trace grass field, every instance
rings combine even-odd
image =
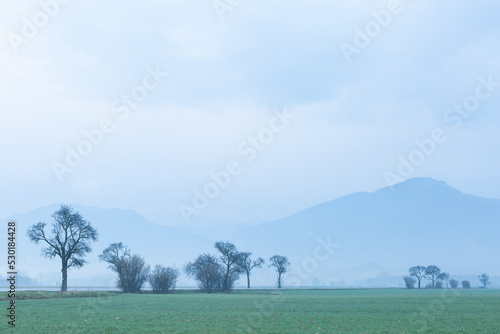
[[[16,302],[17,321],[15,330],[8,327],[5,315],[0,328],[3,333],[190,333],[491,333],[500,333],[500,290],[428,290],[370,289],[366,290],[239,290],[224,294],[204,294],[193,291],[178,291],[169,295],[144,294],[140,295],[121,294],[112,292],[88,293],[72,293],[60,299],[57,293],[41,292],[21,292],[18,297],[25,298]],[[3,293],[1,304],[5,314],[8,303]]]

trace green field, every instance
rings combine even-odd
[[[500,333],[500,290],[447,290],[361,289],[357,290],[239,290],[223,294],[204,294],[194,291],[177,291],[170,295],[103,293],[71,293],[69,298],[56,298],[58,293],[36,292],[23,292],[18,295],[26,299],[17,301],[16,329],[8,329],[6,316],[2,316],[1,331],[7,333],[207,333],[449,333]],[[3,293],[2,304],[5,315],[8,303]]]

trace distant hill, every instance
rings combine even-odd
[[[133,210],[103,209],[73,204],[72,207],[77,211],[97,229],[99,234],[99,241],[92,244],[93,252],[86,258],[89,263],[81,269],[77,269],[69,271],[69,285],[92,285],[113,286],[116,279],[105,263],[99,262],[97,256],[111,243],[122,242],[130,248],[132,252],[143,256],[151,266],[158,264],[169,266],[175,265],[180,268],[188,261],[196,257],[201,249],[209,249],[214,244],[212,240],[184,230],[158,225],[147,220]],[[51,260],[45,259],[40,255],[43,244],[36,245],[29,241],[26,235],[28,227],[40,221],[46,222],[49,226],[52,221],[50,215],[59,209],[61,205],[51,205],[8,218],[16,221],[18,226],[17,239],[18,267],[21,273],[45,284],[54,285],[61,280],[60,269],[60,264],[57,259]]]
[[[322,286],[398,286],[403,283],[401,278],[410,266],[436,264],[453,277],[473,277],[485,271],[493,277],[500,277],[500,200],[483,198],[463,193],[441,181],[428,178],[415,178],[391,187],[384,188],[372,193],[358,192],[312,207],[285,218],[240,229],[227,238],[223,236],[217,237],[202,230],[188,230],[157,225],[145,219],[134,210],[104,209],[76,204],[71,206],[90,221],[100,234],[99,241],[92,245],[93,251],[86,259],[90,262],[81,269],[69,271],[69,285],[90,286],[112,286],[115,282],[114,274],[96,257],[111,243],[120,241],[129,246],[133,252],[143,256],[151,266],[158,264],[180,268],[201,253],[214,253],[213,242],[220,239],[232,241],[240,251],[249,251],[266,259],[275,254],[287,255],[292,264],[291,270],[285,278],[285,285]],[[61,280],[59,260],[46,260],[40,254],[42,246],[31,243],[26,236],[27,227],[39,221],[51,222],[50,215],[61,206],[52,205],[10,217],[18,222],[17,242],[20,273],[41,284],[54,285]],[[255,270],[252,278],[253,286],[270,286],[274,284],[274,272],[266,266],[262,269]],[[181,273],[178,285],[194,284]],[[492,278],[492,285],[500,286]],[[471,281],[475,286],[479,282]],[[246,284],[242,279],[239,284]]]
[[[490,271],[496,275],[500,275],[500,200],[488,199],[462,193],[443,182],[428,178],[415,178],[394,186],[381,189],[372,193],[358,192],[307,209],[286,218],[253,226],[236,232],[231,239],[243,250],[248,249],[260,256],[268,256],[275,253],[288,255],[291,262],[297,265],[293,272],[299,273],[303,285],[312,285],[314,278],[327,285],[331,282],[343,280],[355,285],[378,281],[373,279],[379,276],[405,275],[409,266],[435,264],[454,275],[477,274]],[[327,260],[313,260],[315,250],[318,246],[317,238],[328,238],[340,245]]]

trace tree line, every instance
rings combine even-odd
[[[47,223],[39,222],[31,226],[27,232],[29,239],[36,244],[43,243],[42,254],[49,259],[60,258],[62,278],[61,291],[67,292],[68,270],[72,268],[82,268],[87,262],[84,257],[92,251],[90,243],[98,240],[98,231],[79,213],[68,206],[62,204],[60,209],[52,214],[52,220],[50,235],[46,230]],[[207,292],[230,291],[241,275],[246,275],[247,287],[250,288],[250,277],[253,269],[262,268],[265,263],[264,259],[260,258],[252,259],[252,252],[239,252],[234,244],[227,241],[217,241],[214,246],[218,253],[218,257],[207,253],[199,255],[195,260],[186,264],[183,269],[187,276],[194,279],[201,290]],[[147,281],[155,293],[167,293],[175,287],[179,273],[177,269],[156,265],[153,270],[146,264],[145,259],[136,254],[132,255],[128,247],[119,242],[111,244],[99,256],[99,260],[107,262],[111,270],[117,274],[117,286],[123,292],[139,293]],[[420,290],[422,280],[426,279],[429,283],[424,288],[442,288],[445,282],[447,287],[457,288],[459,283],[456,279],[450,279],[449,273],[443,272],[435,265],[423,266],[419,265],[409,268],[409,276],[404,276],[404,281],[407,288],[415,288],[415,283]],[[269,258],[268,267],[274,268],[277,274],[276,279],[276,286],[281,289],[283,282],[283,276],[288,270],[290,263],[285,255],[274,255]],[[490,283],[489,275],[485,273],[477,276],[484,288]],[[470,288],[470,282],[464,279],[461,286],[466,289]]]
[[[443,283],[445,283],[447,288],[458,289],[459,281],[455,279],[450,279],[450,274],[446,272],[442,272],[438,266],[434,265],[424,266],[419,265],[408,268],[409,276],[403,276],[406,288],[411,289],[415,288],[415,283],[421,290],[421,282],[423,279],[427,279],[428,283],[424,288],[443,288]],[[490,284],[489,275],[484,273],[477,276],[484,289],[485,287]],[[461,283],[463,289],[470,289],[471,285],[469,280],[463,280]]]
[[[66,205],[62,205],[60,209],[51,215],[53,220],[51,234],[47,236],[45,228],[47,224],[42,222],[33,225],[28,229],[27,234],[30,240],[37,244],[41,242],[45,244],[41,254],[50,259],[60,257],[62,277],[61,292],[67,291],[68,271],[71,267],[80,268],[87,263],[84,258],[91,250],[90,243],[98,240],[98,232],[82,215]],[[219,254],[215,256],[207,253],[200,255],[193,261],[186,264],[183,269],[187,276],[194,279],[201,290],[208,293],[229,291],[233,288],[236,281],[240,279],[240,275],[246,275],[247,288],[250,288],[250,277],[253,269],[262,268],[265,263],[263,258],[252,259],[252,252],[239,252],[234,244],[227,241],[217,241],[214,246]],[[167,293],[175,288],[179,273],[177,269],[156,265],[152,271],[143,258],[136,254],[132,254],[128,247],[120,242],[110,244],[99,256],[99,260],[108,263],[108,268],[117,274],[117,287],[124,292],[135,293],[140,292],[146,283],[149,283],[154,293]],[[285,255],[274,255],[269,258],[268,268],[274,268],[277,274],[276,286],[281,289],[283,282],[283,276],[288,270],[290,263]]]
[[[209,293],[218,292],[224,292],[232,290],[236,281],[240,279],[240,275],[246,274],[247,288],[250,288],[250,278],[253,268],[262,268],[265,262],[261,257],[252,260],[250,252],[239,252],[234,244],[226,241],[217,241],[214,246],[219,253],[218,257],[207,253],[199,255],[195,260],[186,264],[183,269],[187,276],[194,279],[201,291]],[[177,269],[157,265],[152,272],[143,257],[136,254],[131,255],[129,248],[121,243],[112,243],[99,256],[99,260],[109,263],[108,268],[117,273],[117,285],[123,292],[136,293],[141,292],[145,284],[149,283],[154,293],[168,293],[175,288],[179,273]],[[269,267],[275,268],[277,273],[277,287],[282,288],[282,274],[286,273],[290,264],[285,256],[275,255],[269,259]]]

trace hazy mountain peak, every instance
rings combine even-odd
[[[495,255],[499,250],[497,236],[500,231],[500,200],[488,199],[463,193],[444,182],[430,178],[419,177],[372,192],[357,192],[314,206],[282,219],[253,226],[235,234],[233,239],[245,249],[252,249],[259,255],[277,251],[290,255],[290,259],[299,264],[309,259],[317,248],[325,243],[326,238],[341,246],[332,253],[331,259],[327,260],[318,267],[315,277],[328,277],[336,275],[348,280],[363,279],[381,274],[380,270],[368,269],[379,267],[396,275],[404,275],[410,266],[421,263],[436,264],[452,274],[478,272],[495,268]],[[352,268],[365,268],[361,273]],[[255,240],[259,241],[259,247],[255,247]]]
[[[382,188],[374,192],[373,194],[387,195],[391,194],[394,196],[429,196],[433,197],[438,196],[442,196],[446,193],[458,195],[463,193],[455,188],[452,187],[445,182],[428,177],[418,177],[409,179],[398,184]]]
[[[446,187],[447,188],[451,188],[446,182],[428,177],[415,177],[402,182],[393,186],[393,187],[400,188],[408,187],[415,188],[442,188]]]

